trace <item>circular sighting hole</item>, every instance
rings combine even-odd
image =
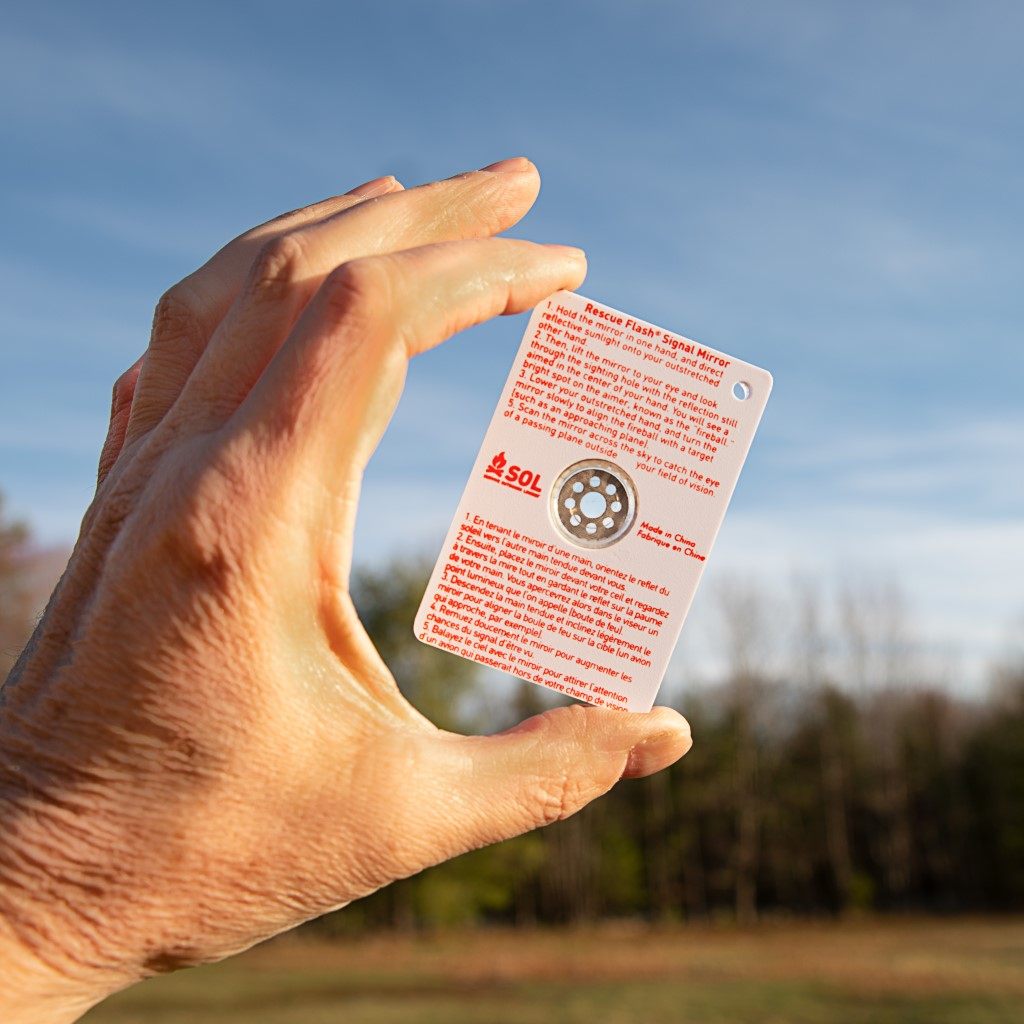
[[[633,482],[625,471],[613,464],[597,459],[587,459],[568,466],[556,479],[549,494],[548,509],[554,527],[577,546],[600,548],[616,543],[629,533],[635,521],[637,496]]]
[[[740,401],[744,401],[749,398],[752,390],[748,382],[738,381],[732,385],[732,393],[735,398]]]
[[[580,502],[580,511],[588,518],[595,519],[603,515],[606,509],[606,502],[604,497],[599,493],[592,491],[583,496]]]

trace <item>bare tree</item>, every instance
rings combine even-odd
[[[825,604],[821,588],[806,580],[796,583],[796,606],[797,633],[794,648],[796,679],[817,704],[821,720],[818,732],[821,769],[821,784],[826,848],[836,894],[837,907],[842,911],[849,905],[853,869],[847,806],[848,798],[847,789],[848,767],[844,750],[842,711],[845,705],[830,671]]]
[[[67,551],[59,548],[39,548],[32,541],[31,534],[26,524],[8,519],[4,512],[4,498],[0,492],[0,684],[5,679],[29,637],[48,596],[67,561]]]
[[[762,593],[750,585],[735,580],[722,587],[719,596],[720,617],[728,667],[727,687],[735,738],[734,783],[735,838],[733,870],[736,919],[743,924],[757,919],[758,900],[757,883],[759,864],[762,811],[759,792],[759,736],[767,712],[766,691],[768,685],[771,629],[767,604]]]
[[[912,883],[912,840],[907,771],[904,758],[907,696],[918,681],[914,645],[906,599],[900,587],[892,581],[867,587],[845,587],[840,596],[841,618],[844,628],[850,676],[867,709],[871,723],[871,755],[874,783],[869,794],[869,808],[877,816],[879,828],[873,830],[875,854],[882,868],[884,890],[890,903],[903,903]]]

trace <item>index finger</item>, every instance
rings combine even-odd
[[[586,274],[586,254],[574,247],[495,238],[436,243],[348,262],[328,276],[287,341],[239,409],[236,428],[245,432],[257,420],[289,446],[311,448],[327,477],[345,476],[348,467],[361,471],[384,430],[402,388],[407,359],[437,345],[459,331],[499,315],[522,312],[557,290],[577,288]]]

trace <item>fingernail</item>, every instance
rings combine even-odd
[[[358,196],[364,198],[371,198],[394,190],[398,183],[396,178],[392,175],[388,175],[367,182],[351,190],[348,194],[352,196]]]
[[[578,247],[558,244],[552,244],[550,243],[545,246],[553,251],[560,251],[568,257],[578,260],[583,261],[587,260],[586,252],[582,249]]]
[[[491,164],[481,168],[482,171],[496,172],[501,173],[510,173],[521,172],[531,166],[531,162],[525,157],[520,156],[502,160]]]
[[[641,778],[652,774],[674,763],[690,749],[692,742],[688,728],[676,728],[657,732],[645,738],[631,748],[623,774],[623,778]]]

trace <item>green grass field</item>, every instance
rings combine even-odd
[[[1020,1024],[1024,1019],[1024,920],[972,920],[947,919],[768,925],[750,930],[699,928],[665,930],[606,926],[590,930],[462,933],[408,939],[385,935],[327,945],[287,937],[224,963],[151,980],[114,998],[84,1018],[91,1024],[334,1024],[467,1024],[634,1024],[734,1024]]]

